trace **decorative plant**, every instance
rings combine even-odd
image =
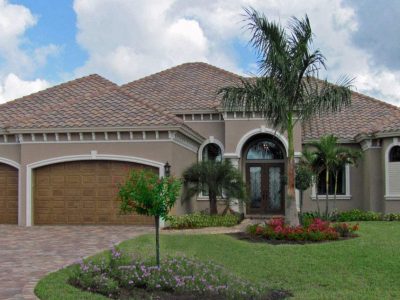
[[[221,196],[225,202],[228,209],[228,207],[233,199],[241,201],[246,200],[246,188],[241,173],[233,166],[229,160],[224,160],[222,161],[203,161],[194,164],[184,171],[183,176],[185,182],[187,194],[186,200],[187,199],[201,192],[204,186],[208,186],[208,194],[210,205],[210,214],[214,215],[218,213],[217,206],[217,198]]]
[[[159,241],[159,232],[160,218],[166,218],[175,203],[181,188],[181,181],[171,177],[165,177],[161,178],[156,174],[150,171],[144,170],[132,170],[128,178],[123,185],[119,186],[119,198],[121,199],[120,210],[124,213],[130,213],[135,212],[141,215],[152,216],[155,218],[156,232],[156,257],[157,265],[160,266]]]
[[[303,198],[304,191],[308,189],[312,186],[313,182],[313,176],[314,174],[309,166],[302,164],[298,164],[296,167],[295,186],[300,192],[300,214],[302,214]]]
[[[343,106],[351,104],[351,80],[344,78],[336,84],[331,84],[324,80],[318,80],[319,70],[325,68],[325,57],[317,50],[312,49],[313,34],[309,20],[307,16],[303,19],[292,18],[287,29],[275,22],[268,20],[265,15],[251,8],[244,10],[247,16],[248,28],[252,35],[250,42],[257,51],[259,56],[258,65],[258,76],[249,80],[245,78],[237,85],[222,88],[219,92],[222,96],[222,103],[225,110],[231,111],[262,112],[268,121],[277,129],[287,132],[288,142],[288,187],[285,212],[287,221],[292,225],[298,225],[299,221],[295,201],[295,172],[294,149],[294,129],[296,124],[310,119],[310,117],[320,112],[337,111]]]

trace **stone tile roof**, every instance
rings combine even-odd
[[[168,114],[145,103],[125,93],[117,86],[112,89],[104,92],[98,95],[93,95],[87,98],[82,98],[78,101],[61,106],[56,109],[34,114],[29,119],[18,121],[18,128],[27,128],[31,129],[44,128],[108,128],[162,126],[183,126],[184,124],[182,120],[173,115]]]
[[[81,101],[83,99],[98,95],[110,89],[117,87],[117,85],[98,75],[94,74],[67,82],[47,89],[0,105],[0,128],[7,128],[9,127],[14,128],[18,127],[21,122],[32,122],[37,118],[37,114],[43,114],[51,112],[63,106],[67,106],[73,103]]]
[[[170,111],[174,112],[183,111],[207,111],[214,110],[220,105],[220,100],[217,96],[217,91],[222,87],[234,84],[240,81],[241,76],[235,74],[202,62],[196,63],[186,63],[160,72],[126,84],[121,87],[124,91],[135,96],[148,103],[166,108]]]

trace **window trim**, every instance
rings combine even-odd
[[[392,194],[390,193],[389,180],[389,173],[388,175],[389,164],[399,164],[399,162],[389,162],[389,157],[391,149],[396,146],[400,146],[400,142],[398,137],[394,137],[392,140],[392,143],[389,144],[385,152],[385,192],[384,199],[387,201],[399,201],[400,199],[400,194]]]
[[[351,180],[350,179],[350,165],[346,163],[345,170],[345,194],[335,196],[337,200],[351,200],[352,197],[350,187]],[[315,182],[312,187],[312,191],[311,196],[312,200],[316,200],[316,192],[317,190]],[[326,195],[324,194],[318,194],[319,201],[320,200],[325,200]],[[334,194],[329,194],[328,197],[329,201],[334,199]]]

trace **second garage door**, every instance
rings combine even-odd
[[[47,166],[36,169],[34,173],[33,199],[34,203],[34,224],[124,224],[147,225],[153,224],[153,219],[150,217],[135,215],[121,215],[119,212],[119,202],[117,198],[118,184],[123,182],[131,169],[139,169],[144,168],[151,169],[157,172],[155,168],[127,162],[107,161],[78,161],[56,164]]]
[[[0,224],[18,224],[18,170],[11,166],[1,163],[0,164]]]

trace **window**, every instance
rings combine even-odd
[[[271,140],[267,139],[262,140],[256,141],[251,144],[247,153],[247,160],[280,160],[285,158],[281,149],[276,143]]]
[[[209,143],[203,148],[202,155],[202,160],[205,161],[221,161],[222,159],[222,153],[221,149],[217,144],[213,143]]]
[[[389,153],[389,162],[400,162],[400,146],[396,146],[392,147]]]
[[[209,143],[203,148],[202,155],[202,160],[205,161],[215,161],[219,162],[222,161],[222,151],[220,147],[217,144],[213,143]],[[202,188],[201,196],[208,196],[208,186],[204,185]]]
[[[346,176],[345,167],[343,167],[343,169],[338,172],[337,185],[337,195],[345,195],[346,193]],[[321,195],[325,195],[326,193],[326,171],[324,171],[319,175],[318,180],[318,194]],[[328,194],[330,195],[334,195],[335,183],[335,178],[333,172],[331,172],[329,178],[329,189]]]

